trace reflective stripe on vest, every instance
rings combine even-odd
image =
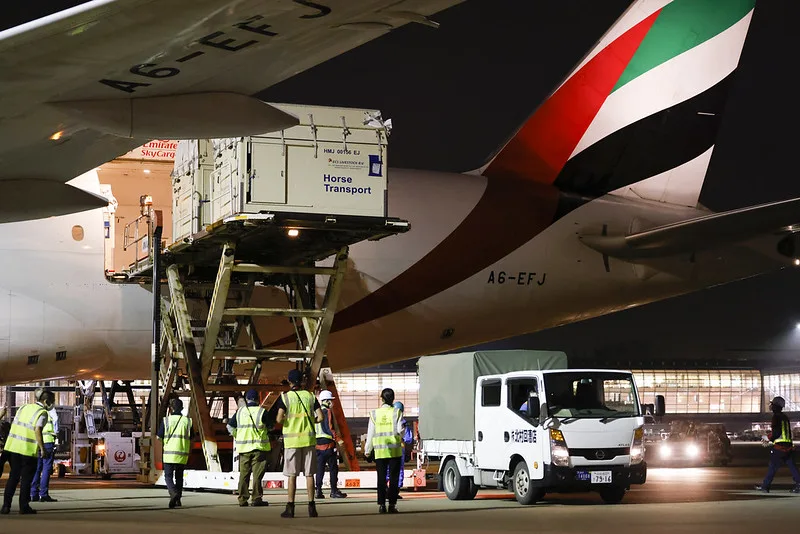
[[[262,421],[264,413],[264,409],[258,406],[245,406],[238,410],[236,416],[236,431],[235,440],[238,453],[245,453],[257,450],[264,451],[270,451],[271,449],[266,427]]]
[[[38,447],[35,430],[36,424],[43,414],[47,418],[47,411],[40,404],[28,404],[21,407],[16,414],[11,427],[6,441],[4,451],[13,452],[24,456],[35,457],[38,455]]]
[[[162,462],[170,464],[187,464],[190,450],[190,441],[191,419],[180,415],[171,415],[164,418],[164,438]]]
[[[332,435],[325,431],[323,427],[323,423],[316,423],[315,426],[316,439],[327,439],[332,440],[334,439]],[[327,424],[324,426],[330,426],[330,422],[329,419],[330,409],[323,409],[323,422]]]
[[[782,432],[780,437],[774,440],[774,443],[784,443],[792,446],[792,436],[790,426],[788,419],[783,419],[781,424],[781,428]]]
[[[314,446],[316,442],[314,426],[312,416],[315,396],[307,391],[302,390],[283,393],[282,397],[286,410],[286,419],[283,425],[284,448],[300,448]]]
[[[375,431],[372,441],[374,452],[375,459],[394,458],[399,457],[403,455],[401,436],[396,432],[396,422],[399,417],[399,410],[391,406],[385,405],[380,408],[371,412],[370,416],[373,422]]]
[[[43,428],[43,442],[46,444],[55,442],[56,435],[54,429],[54,425],[49,413],[48,414],[47,420]]]

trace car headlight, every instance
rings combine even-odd
[[[642,427],[639,427],[634,430],[632,445],[630,449],[630,461],[632,465],[638,464],[642,462],[644,458],[644,449],[643,442],[644,432]]]
[[[562,431],[555,429],[550,429],[550,439],[551,457],[553,465],[560,466],[569,466],[569,452]]]

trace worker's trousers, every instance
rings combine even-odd
[[[18,485],[20,486],[19,504],[21,510],[29,509],[31,487],[31,483],[35,473],[37,464],[37,456],[25,456],[18,453],[10,452],[7,453],[10,466],[9,476],[5,488],[3,507],[11,508],[13,497]]]
[[[252,502],[263,500],[263,487],[262,482],[266,471],[267,455],[267,451],[257,450],[239,454],[239,476],[238,497],[239,503],[246,503],[251,496],[249,487],[251,475],[253,479],[252,488]]]
[[[164,462],[163,467],[165,482],[168,490],[171,497],[176,495],[179,499],[182,494],[183,483],[184,479],[185,464],[165,463]]]
[[[385,505],[388,497],[388,505],[395,505],[397,500],[398,492],[398,483],[399,473],[402,466],[403,458],[398,457],[396,458],[389,458],[375,459],[377,470],[378,497],[377,502],[380,505]],[[387,471],[388,473],[388,493],[387,490]]]
[[[793,459],[793,451],[784,451],[773,448],[770,453],[770,461],[767,474],[762,484],[763,488],[769,489],[774,478],[779,468],[785,463],[789,468],[795,484],[800,485],[800,475]]]
[[[38,457],[36,472],[33,478],[31,488],[31,499],[48,496],[49,492],[49,483],[50,477],[53,471],[54,457],[54,453],[55,443],[45,443],[45,454]]]
[[[323,479],[326,466],[328,467],[330,477],[330,485],[332,492],[338,489],[338,465],[337,452],[334,446],[334,448],[323,450],[317,449],[317,462],[316,485],[316,490],[321,493],[322,489]]]

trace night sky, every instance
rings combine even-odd
[[[260,95],[268,100],[379,108],[394,122],[390,152],[391,166],[467,172],[480,166],[527,117],[629,4],[629,0],[574,0],[542,1],[518,0],[469,0],[432,18],[443,24],[439,31],[413,24],[302,74]],[[800,333],[795,327],[800,318],[800,271],[790,269],[492,345],[500,348],[565,349],[574,361],[621,366],[709,366],[774,368],[799,365]],[[793,29],[800,17],[800,2],[789,0],[759,0],[700,201],[716,211],[800,196],[800,178],[795,161],[798,147],[795,69],[799,47]]]

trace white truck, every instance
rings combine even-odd
[[[564,352],[514,350],[473,352],[421,357],[418,364],[420,381],[419,456],[420,467],[430,460],[439,461],[440,486],[451,500],[473,499],[479,488],[512,488],[517,501],[523,505],[533,504],[551,492],[597,491],[605,503],[619,503],[632,484],[644,484],[646,477],[643,441],[643,415],[634,379],[629,371],[581,369],[568,369]]]

